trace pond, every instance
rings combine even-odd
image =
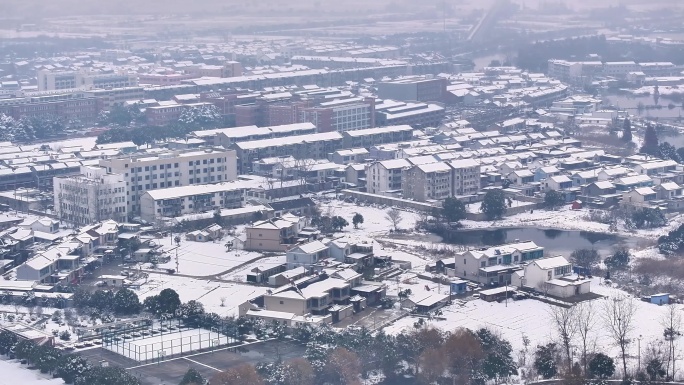
[[[560,255],[569,256],[574,250],[584,248],[594,248],[604,257],[611,255],[617,247],[636,247],[640,239],[635,237],[628,238],[610,234],[585,231],[575,231],[552,229],[526,228],[502,228],[498,229],[466,230],[454,231],[444,236],[446,243],[474,246],[493,246],[516,241],[532,241],[545,248],[546,255]]]
[[[657,105],[652,95],[642,95],[636,96],[629,94],[609,94],[605,96],[609,103],[621,109],[627,110],[629,114],[647,118],[677,118],[684,115],[682,109],[682,103],[673,101],[663,97],[659,98]],[[639,109],[639,105],[648,106],[658,105],[660,108],[648,108]]]

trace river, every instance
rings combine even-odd
[[[612,234],[599,233],[584,231],[577,231],[531,228],[526,227],[522,228],[511,228],[476,230],[461,230],[453,232],[444,239],[448,239],[448,243],[472,246],[493,246],[516,241],[533,241],[538,245],[544,247],[547,255],[560,255],[569,256],[574,250],[583,248],[596,249],[604,257],[611,255],[616,248],[623,247],[634,248],[638,246],[639,238],[633,237],[623,237]]]

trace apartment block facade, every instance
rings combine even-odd
[[[237,163],[236,152],[231,150],[212,148],[186,151],[175,151],[158,154],[145,154],[132,157],[100,160],[100,166],[105,167],[108,172],[123,174],[127,184],[126,199],[129,213],[136,214],[140,212],[140,198],[146,191],[174,187],[225,182],[235,180],[237,176]]]
[[[54,206],[60,219],[79,226],[92,224],[109,219],[122,222],[127,220],[127,210],[126,197],[127,193],[126,184],[123,174],[109,173],[106,168],[95,166],[81,166],[81,174],[74,176],[55,177],[53,182]]]

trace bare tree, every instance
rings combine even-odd
[[[285,363],[285,371],[284,376],[286,385],[315,385],[315,374],[311,365],[305,358],[295,358]]]
[[[253,365],[247,364],[243,364],[232,368],[214,375],[210,381],[210,385],[263,385],[264,383],[256,371]]]
[[[575,319],[578,337],[579,337],[582,351],[582,363],[585,376],[587,372],[588,356],[589,345],[592,343],[593,334],[593,330],[597,322],[593,304],[592,302],[583,302],[576,306]]]
[[[418,359],[420,370],[418,374],[418,379],[421,384],[433,384],[444,372],[446,364],[444,355],[440,349],[429,348],[421,353]]]
[[[553,285],[547,281],[542,281],[537,284],[537,289],[539,289],[542,293],[543,291],[544,296],[548,296],[548,293],[551,288]]]
[[[663,336],[668,343],[668,354],[667,358],[668,364],[666,370],[666,372],[670,373],[669,378],[675,379],[676,343],[676,339],[682,335],[682,318],[679,310],[674,305],[669,304],[660,324],[664,327]],[[670,365],[672,370],[670,371]]]
[[[332,379],[335,383],[341,383],[351,385],[360,385],[359,373],[361,373],[361,363],[357,354],[344,348],[339,347],[328,354],[327,363],[324,368],[326,378]]]
[[[620,349],[622,358],[623,368],[623,378],[627,379],[627,349],[630,342],[630,335],[634,328],[634,317],[636,310],[636,305],[633,298],[625,294],[621,294],[613,298],[607,298],[603,300],[602,318],[607,331],[614,342]]]
[[[452,379],[453,385],[460,384],[469,384],[473,380],[473,376],[480,362],[485,356],[481,343],[477,336],[469,330],[460,327],[447,337],[442,348],[447,370]]]
[[[403,218],[401,211],[396,208],[392,208],[387,211],[385,218],[391,222],[393,226],[394,231],[398,231],[398,225],[402,222]]]
[[[569,374],[572,369],[572,364],[571,347],[573,338],[577,331],[576,310],[574,307],[564,307],[550,305],[549,312],[556,332],[560,338],[566,357],[568,367],[567,368]]]

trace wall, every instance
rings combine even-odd
[[[366,193],[346,189],[341,191],[342,196],[354,198],[358,200],[376,204],[388,205],[388,206],[413,209],[422,212],[431,213],[435,206],[425,203],[418,202],[397,198]]]
[[[267,310],[285,312],[293,313],[299,315],[303,315],[307,313],[306,308],[306,299],[297,299],[278,297],[264,296],[264,306]]]
[[[507,208],[506,212],[503,216],[509,216],[518,214],[542,208],[544,203],[536,203],[536,204],[521,206],[517,207]],[[485,213],[470,213],[470,212],[466,214],[466,219],[469,220],[480,221],[484,221],[488,220],[488,219]],[[518,199],[518,197],[515,198]]]

